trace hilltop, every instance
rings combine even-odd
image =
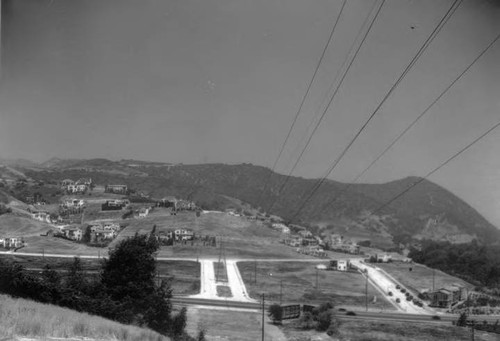
[[[269,214],[275,214],[293,222],[325,229],[331,233],[351,234],[359,239],[381,239],[389,243],[405,242],[412,238],[423,239],[446,240],[456,243],[467,242],[473,239],[491,242],[497,241],[500,234],[499,230],[459,197],[433,182],[425,180],[404,195],[373,215],[369,214],[421,178],[410,177],[382,184],[347,184],[330,180],[325,181],[308,203],[296,214],[303,201],[317,180],[291,177],[281,194],[278,190],[287,177],[273,172],[267,168],[250,164],[229,165],[217,164],[188,165],[128,160],[114,161],[105,159],[73,160],[53,159],[36,167],[15,166],[16,170],[37,181],[52,183],[68,178],[91,177],[95,183],[125,184],[137,191],[156,199],[170,195],[194,201],[205,209],[224,209],[230,207],[241,209],[252,207]]]

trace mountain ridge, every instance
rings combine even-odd
[[[412,176],[380,184],[347,184],[331,180],[325,181],[316,193],[295,218],[296,213],[318,179],[307,179],[299,177],[290,177],[283,191],[278,193],[287,176],[276,173],[265,167],[246,163],[233,165],[218,163],[189,165],[129,160],[112,161],[102,158],[85,160],[51,160],[50,167],[32,168],[17,167],[31,178],[45,181],[76,177],[92,177],[96,183],[121,183],[156,198],[172,195],[196,201],[207,208],[224,208],[228,197],[236,198],[264,212],[277,215],[297,223],[316,225],[334,232],[356,228],[374,233],[388,233],[394,237],[394,242],[411,238],[436,238],[440,240],[468,240],[495,241],[499,239],[500,231],[483,217],[470,205],[448,190],[428,180],[424,180],[401,197],[388,205],[374,215],[370,214],[421,178]],[[272,205],[272,210],[267,212]]]

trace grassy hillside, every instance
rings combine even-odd
[[[445,189],[429,181],[424,181],[403,196],[386,207],[374,217],[364,221],[367,212],[372,212],[420,178],[412,177],[383,184],[361,184],[349,185],[329,180],[324,183],[307,204],[302,207],[303,200],[307,197],[317,180],[291,177],[282,191],[279,190],[287,177],[272,172],[268,168],[247,164],[235,165],[213,164],[189,165],[164,165],[156,163],[139,162],[132,164],[130,160],[116,162],[100,159],[92,160],[75,160],[52,162],[50,167],[42,171],[25,169],[25,174],[37,180],[52,181],[67,178],[91,177],[98,184],[121,183],[157,198],[170,195],[192,200],[206,208],[219,209],[235,205],[231,198],[236,198],[255,207],[297,222],[306,222],[325,225],[349,222],[372,233],[387,233],[394,236],[399,235],[417,236],[440,240],[452,237],[450,241],[456,242],[465,241],[475,238],[485,241],[496,241],[500,237],[500,232],[467,203]],[[300,214],[296,215],[300,206]]]
[[[0,235],[5,236],[38,236],[41,234],[45,233],[51,229],[51,227],[49,224],[35,220],[25,217],[20,217],[13,214],[6,214],[0,216]]]
[[[5,340],[20,337],[24,337],[40,339],[49,337],[58,338],[87,338],[97,340],[116,340],[157,341],[170,339],[150,330],[121,324],[102,318],[51,305],[42,304],[23,299],[15,299],[5,295],[0,295],[0,338]]]

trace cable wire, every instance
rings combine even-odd
[[[456,153],[424,176],[417,181],[412,184],[407,188],[379,207],[369,215],[373,215],[389,205],[412,189],[413,188],[425,180],[430,176],[439,170],[468,149],[485,137],[500,126],[500,122],[498,122],[489,129],[484,133],[475,139],[470,143]],[[366,217],[364,221],[366,221]]]
[[[267,211],[270,212],[274,206],[281,193],[288,182],[293,172],[300,161],[311,141],[314,135],[326,114],[330,106],[337,94],[355,60],[358,55],[360,50],[364,43],[375,22],[378,17],[385,2],[385,0],[382,0],[380,5],[377,10],[375,16],[374,16],[357,49],[356,50],[354,55],[350,61],[347,68],[343,74],[341,79],[330,99],[326,107],[308,139],[306,144],[302,150],[294,165],[288,174],[285,180],[278,191],[277,197],[273,201],[269,207]],[[370,11],[369,15],[372,13]]]
[[[312,78],[310,80],[305,93],[301,101],[285,139],[281,146],[280,150],[276,159],[274,162],[272,169],[267,179],[262,192],[257,203],[259,203],[261,198],[267,187],[279,161],[282,155],[286,145],[294,128],[298,118],[301,112],[305,102],[310,92],[312,86],[319,70],[321,64],[325,56],[327,50],[331,43],[338,24],[342,15],[347,2],[347,0],[344,0],[338,15],[337,16],[334,24],[326,44],[323,50],[315,68]]]
[[[334,161],[327,171],[325,176],[318,180],[305,200],[299,207],[297,211],[293,216],[292,219],[296,217],[307,203],[337,166],[357,139],[365,129],[378,112],[382,106],[392,94],[406,76],[434,39],[439,33],[464,0],[455,0],[442,18],[407,66],[378,105],[354,136],[338,157]]]
[[[332,204],[343,194],[355,183],[377,162],[409,131],[421,118],[425,116],[434,105],[457,83],[472,67],[500,38],[500,33],[486,48],[482,50],[480,54],[446,87],[431,103],[424,111],[420,114],[397,136],[375,159],[355,178],[348,184],[346,186],[344,190],[332,200],[323,206],[323,209]]]

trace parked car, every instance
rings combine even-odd
[[[396,289],[400,289],[401,288],[400,285],[396,285]]]
[[[400,303],[400,299],[398,298],[396,298],[396,303]]]
[[[406,292],[406,289],[402,288],[401,287],[401,292],[404,293]]]
[[[393,296],[393,294],[390,290],[388,293],[389,296]]]

